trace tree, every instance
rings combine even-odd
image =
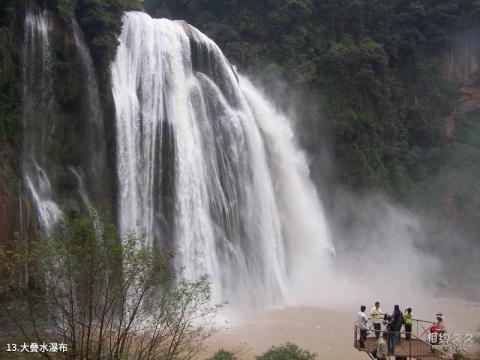
[[[212,320],[218,310],[218,306],[212,306],[208,279],[204,277],[195,281],[188,281],[169,270],[171,254],[154,255],[141,239],[133,234],[119,241],[114,228],[93,217],[89,219],[66,221],[54,238],[12,251],[0,250],[1,270],[8,278],[0,289],[0,304],[4,316],[9,316],[28,341],[43,343],[49,340],[68,344],[69,350],[67,357],[97,359],[191,359],[201,348],[204,340],[213,333]],[[28,282],[18,282],[20,270],[29,268]]]

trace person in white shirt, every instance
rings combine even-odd
[[[370,313],[371,315],[373,326],[374,326],[376,339],[378,340],[379,337],[381,332],[381,322],[383,319],[383,315],[384,315],[383,311],[380,307],[380,302],[376,301],[378,302],[375,302],[375,306],[372,308]]]
[[[388,336],[387,332],[384,332],[382,336],[377,340],[376,347],[376,358],[379,360],[387,360],[388,358],[388,347],[386,341],[388,337]]]
[[[365,315],[366,306],[362,305],[360,309],[360,311],[357,315],[358,322],[358,326],[360,330],[360,335],[359,344],[360,348],[365,348],[365,343],[368,331],[368,318],[366,314]]]

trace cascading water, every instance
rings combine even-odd
[[[53,86],[50,43],[49,42],[50,19],[47,11],[39,12],[28,5],[25,20],[23,60],[23,166],[24,182],[36,207],[41,229],[47,234],[51,232],[58,221],[61,213],[53,198],[53,193],[47,170],[48,166],[47,155],[47,148],[53,128],[51,117],[52,111]]]
[[[103,115],[101,107],[98,86],[92,59],[88,48],[85,42],[83,34],[75,19],[72,19],[72,24],[73,34],[81,66],[81,74],[83,81],[85,91],[84,92],[85,112],[83,117],[85,121],[84,126],[86,130],[84,134],[88,142],[87,146],[89,153],[85,158],[87,159],[86,167],[90,175],[92,185],[90,188],[98,187],[102,182],[104,175],[106,164],[106,150],[105,143],[106,141]]]
[[[143,13],[131,12],[124,15],[120,43],[112,70],[113,93],[116,111],[117,164],[119,187],[119,224],[122,235],[132,231],[145,235],[152,246],[170,246],[176,254],[176,267],[183,270],[187,278],[194,279],[208,273],[216,301],[229,301],[237,304],[271,304],[282,300],[295,282],[306,273],[318,274],[332,249],[321,203],[311,182],[305,157],[295,144],[293,132],[286,118],[278,112],[246,78],[240,77],[239,82],[233,70],[215,43],[194,28],[182,22],[153,19]]]
[[[56,95],[55,70],[51,43],[53,22],[49,13],[36,7],[28,2],[24,26],[23,71],[23,173],[25,185],[35,206],[41,229],[44,234],[50,234],[59,221],[62,214],[55,200],[56,194],[53,184],[57,184],[59,177],[67,178],[70,173],[76,181],[81,202],[89,213],[92,205],[98,204],[105,187],[106,152],[104,124],[97,81],[91,57],[78,24],[72,19],[72,32],[76,50],[73,54],[79,70],[77,76],[82,77],[81,85],[83,89],[78,97],[79,111],[66,120],[61,118]],[[61,121],[76,122],[78,127],[67,135],[72,139],[85,138],[85,144],[78,142],[78,151],[81,155],[74,167],[66,163],[59,163],[57,158],[58,148],[53,149],[51,145],[54,139],[56,128],[62,127]],[[88,195],[92,195],[95,201],[91,202]]]

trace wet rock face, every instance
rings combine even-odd
[[[455,130],[455,117],[475,110],[480,108],[480,47],[476,39],[464,38],[459,40],[456,46],[449,53],[446,63],[445,74],[448,79],[459,81],[459,95],[456,107],[453,113],[448,115],[444,118],[444,132],[447,137],[452,137]]]
[[[458,215],[458,199],[454,191],[449,191],[443,198],[441,203],[441,207],[442,213],[445,218],[453,219],[456,220]]]
[[[12,185],[15,180],[15,176],[11,168],[11,152],[6,145],[0,145],[0,221],[0,246],[6,245],[13,237],[16,209],[15,208],[15,192]]]
[[[479,46],[474,41],[466,40],[462,42],[453,65],[457,76],[460,80],[461,85],[460,96],[458,100],[458,110],[463,113],[475,110],[480,106],[480,83],[478,79],[480,52]]]
[[[11,234],[11,220],[9,215],[11,212],[11,207],[10,200],[8,196],[4,190],[4,186],[2,183],[2,179],[0,179],[0,227],[2,230],[0,233],[0,245],[5,245],[9,238],[9,234]]]
[[[444,133],[446,137],[450,138],[453,136],[455,128],[455,122],[454,117],[455,113],[452,113],[444,118],[443,120],[444,124]]]
[[[450,58],[447,67],[447,74],[450,79],[457,79],[460,83],[460,95],[458,99],[458,111],[465,113],[476,109],[480,107],[480,75],[479,71],[480,67],[480,46],[476,40],[467,38],[459,40],[458,44],[450,54]]]

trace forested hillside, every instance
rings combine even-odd
[[[114,56],[123,10],[145,8],[152,16],[184,19],[203,31],[217,42],[234,65],[260,79],[279,102],[285,105],[276,88],[278,79],[287,85],[285,98],[303,98],[307,104],[297,106],[305,145],[313,157],[317,155],[321,144],[328,143],[340,182],[359,190],[381,190],[405,202],[415,199],[428,208],[456,214],[476,228],[480,202],[474,190],[480,171],[480,135],[478,109],[479,100],[477,63],[479,58],[480,2],[475,0],[324,0],[275,0],[261,1],[215,0],[147,0],[143,2],[120,0],[45,0],[44,5],[56,11],[60,18],[66,19],[75,13],[90,46],[102,87],[109,81],[107,69]],[[0,9],[1,63],[0,137],[3,144],[12,143],[18,123],[18,55],[21,38],[17,28],[22,2],[3,1]]]
[[[454,111],[458,89],[458,79],[448,79],[445,75],[446,59],[459,37],[475,36],[480,15],[480,3],[473,1],[343,1],[286,0],[268,1],[173,1],[149,0],[145,5],[153,15],[185,19],[204,31],[219,43],[233,63],[249,71],[258,72],[272,70],[294,84],[306,84],[322,107],[324,117],[330,120],[334,128],[336,153],[341,161],[342,173],[346,181],[361,187],[383,188],[400,194],[408,189],[411,181],[420,181],[428,170],[422,161],[429,150],[442,144],[442,119]]]
[[[210,326],[222,304],[240,314],[289,304],[345,305],[375,296],[388,297],[456,296],[468,301],[480,298],[478,283],[480,246],[480,0],[0,0],[0,306],[0,336],[35,331],[36,346],[44,341],[38,335],[55,334],[70,346],[73,358],[136,356],[140,358],[192,358],[212,332]],[[303,352],[292,344],[286,351]],[[273,347],[267,354],[284,350]]]
[[[152,15],[186,20],[204,31],[220,45],[231,61],[245,71],[256,74],[274,94],[277,77],[288,84],[287,92],[304,94],[301,98],[318,106],[319,111],[303,103],[300,107],[307,147],[314,153],[319,142],[329,136],[340,180],[356,189],[382,190],[405,202],[459,217],[476,228],[480,203],[475,187],[480,173],[478,72],[477,67],[479,56],[480,2],[473,0],[283,0],[255,1],[147,0],[144,5]]]

